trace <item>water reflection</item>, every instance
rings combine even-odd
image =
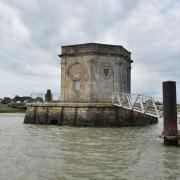
[[[21,180],[28,179],[32,180],[57,179],[110,179],[149,179],[178,179],[180,176],[180,149],[173,147],[165,147],[161,138],[160,140],[157,135],[162,132],[162,123],[155,125],[143,127],[104,128],[79,128],[54,126],[32,125],[23,125],[23,116],[15,115],[16,116],[2,115],[0,119],[1,124],[0,129],[0,140],[1,144],[0,149],[0,179],[13,179]]]

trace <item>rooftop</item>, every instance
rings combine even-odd
[[[59,57],[68,56],[83,54],[109,54],[123,56],[130,60],[131,58],[131,52],[130,52],[123,47],[124,46],[118,45],[105,44],[95,43],[87,43],[83,44],[78,44],[62,46],[62,52],[60,56],[59,54]]]

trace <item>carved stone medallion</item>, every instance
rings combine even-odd
[[[105,78],[109,78],[111,76],[112,72],[112,67],[110,63],[103,63],[101,66],[102,71],[103,75]]]

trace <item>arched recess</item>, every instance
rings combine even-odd
[[[58,120],[53,119],[53,120],[50,121],[50,125],[58,125]]]
[[[68,77],[70,78],[71,85],[70,86],[71,90],[73,90],[74,85],[74,81],[80,80],[78,81],[82,82],[80,84],[80,89],[83,90],[84,90],[85,84],[85,83],[89,78],[88,71],[85,65],[85,64],[77,62],[70,64],[68,67],[66,72]]]

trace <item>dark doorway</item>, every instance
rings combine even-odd
[[[51,120],[50,123],[50,125],[58,125],[58,120]]]

